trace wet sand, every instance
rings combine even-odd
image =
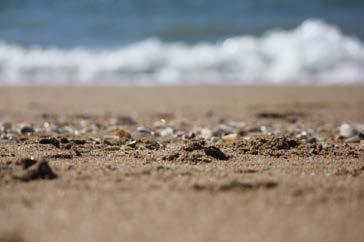
[[[364,228],[364,148],[362,132],[364,121],[364,87],[200,87],[1,87],[0,93],[0,241],[274,241],[361,241]],[[356,131],[349,137],[342,137],[339,126],[348,122]]]

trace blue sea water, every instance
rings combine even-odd
[[[126,0],[0,0],[0,84],[35,83],[104,83],[127,84],[224,83],[363,83],[364,77],[364,0],[307,0],[303,1],[285,0]]]

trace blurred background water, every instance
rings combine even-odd
[[[364,50],[363,46],[364,34],[364,0],[307,0],[303,1],[285,0],[122,0],[0,0],[0,84],[27,83],[62,83],[67,82],[90,83],[151,84],[200,83],[362,83],[364,78]]]

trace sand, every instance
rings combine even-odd
[[[364,228],[364,152],[362,138],[340,138],[339,126],[343,123],[359,126],[364,123],[364,87],[237,87],[233,86],[197,87],[0,87],[0,120],[3,128],[0,143],[0,241],[263,241],[362,241]]]

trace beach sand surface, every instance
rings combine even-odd
[[[182,87],[0,87],[0,94],[0,236],[0,241],[96,241],[268,241],[272,242],[311,241],[363,241],[364,221],[364,146],[361,135],[355,139],[340,137],[339,127],[345,122],[355,126],[358,133],[364,122],[364,86],[301,87],[263,86],[188,86]],[[32,157],[34,162],[22,159]]]

